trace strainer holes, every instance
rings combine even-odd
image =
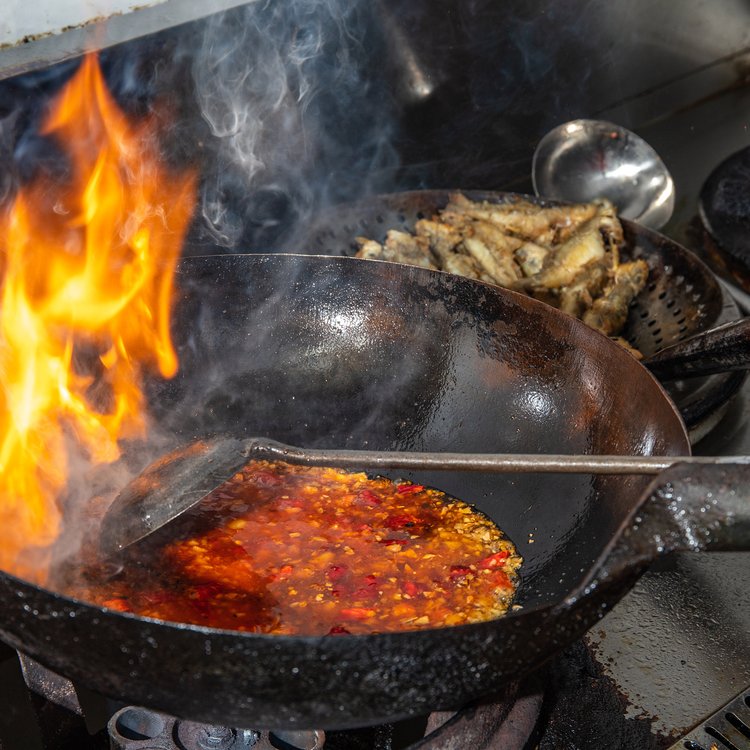
[[[369,222],[368,220],[363,218],[359,220],[359,226],[363,229],[367,229],[369,226]]]
[[[354,233],[355,229],[351,226],[347,224],[343,224],[343,230],[346,235],[350,235]]]
[[[663,342],[663,338],[660,336],[654,340],[654,344],[658,346],[660,346]]]
[[[686,320],[686,319],[683,315],[683,317],[677,320],[676,323],[676,324],[680,326],[684,324]]]
[[[669,300],[666,304],[666,308],[669,309],[670,309],[676,304],[675,300]]]
[[[375,218],[376,222],[380,224],[383,224],[384,222],[385,221],[383,216],[379,214]]]
[[[652,283],[648,285],[648,291],[650,292],[654,292],[657,286],[658,285],[654,282],[652,282]]]
[[[416,215],[417,220],[421,220],[425,218],[425,213],[421,211],[418,211]]]
[[[667,292],[666,291],[662,291],[658,296],[659,301],[660,300],[664,300],[666,298],[667,294]]]
[[[641,310],[639,314],[642,320],[647,318],[649,314],[647,310]]]
[[[658,337],[662,333],[662,329],[660,328],[656,328],[651,332],[654,337]]]
[[[680,334],[684,334],[688,331],[687,326],[682,325],[679,329]]]
[[[681,308],[678,308],[674,310],[673,309],[672,313],[674,317],[679,317],[682,313],[682,312]]]
[[[656,320],[654,319],[648,320],[647,327],[651,328],[656,325]]]
[[[404,223],[406,222],[406,217],[404,214],[400,213],[398,215],[398,221],[403,224]]]

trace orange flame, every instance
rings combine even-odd
[[[59,533],[62,518],[56,500],[67,481],[70,459],[67,444],[72,436],[94,462],[110,462],[119,456],[118,439],[143,436],[145,429],[144,398],[141,389],[141,367],[154,365],[165,378],[175,374],[178,362],[169,336],[169,315],[174,269],[194,204],[195,178],[192,174],[174,176],[162,163],[156,144],[155,120],[130,124],[108,91],[95,56],[89,55],[50,108],[41,132],[55,138],[69,156],[70,176],[65,187],[38,180],[23,188],[0,216],[0,463],[0,568],[29,577],[40,577],[22,564],[19,555],[25,547],[50,545]],[[98,355],[97,372],[81,364],[83,350]]]

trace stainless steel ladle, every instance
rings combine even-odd
[[[675,191],[672,176],[661,159],[651,146],[634,133],[618,125],[605,121],[580,119],[564,123],[547,133],[538,144],[532,161],[532,179],[535,192],[539,197],[576,202],[587,202],[597,198],[608,198],[617,208],[621,216],[657,230],[666,224],[674,211]]]

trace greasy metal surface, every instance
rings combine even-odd
[[[303,445],[401,449],[680,454],[688,450],[684,428],[655,380],[624,351],[580,323],[530,299],[455,276],[389,264],[276,255],[195,259],[181,266],[174,334],[182,369],[174,381],[154,381],[148,393],[156,421],[179,442],[201,434],[228,433],[238,437],[268,433]],[[235,726],[274,727],[363,725],[458,705],[499,688],[507,679],[537,665],[604,614],[605,602],[588,599],[571,608],[559,602],[577,585],[634,506],[644,478],[535,475],[508,477],[420,472],[412,478],[474,503],[507,531],[526,560],[519,613],[497,621],[443,630],[331,638],[265,636],[150,621],[59,597],[7,575],[0,576],[0,636],[47,666],[101,693],[196,720]],[[608,588],[605,601],[612,602],[632,584],[630,578]]]
[[[659,746],[669,745],[706,715],[714,712],[750,683],[750,566],[745,553],[725,553],[720,555],[687,554],[664,561],[641,578],[634,588],[603,621],[587,634],[586,639],[592,645],[605,673],[613,679],[628,702],[627,715],[633,718],[644,717],[652,723],[654,734],[672,738]],[[746,385],[730,411],[714,432],[696,447],[703,454],[750,453],[750,385]]]
[[[672,746],[669,750],[737,750],[750,750],[750,688],[743,691],[731,701],[716,712]]]
[[[623,221],[627,250],[624,255],[645,260],[649,267],[649,284],[633,303],[623,335],[633,345],[647,356],[703,330],[739,318],[739,310],[729,295],[724,292],[708,268],[695,256],[668,238],[631,222]],[[355,237],[362,235],[381,242],[389,229],[411,230],[419,218],[431,215],[447,203],[450,190],[422,190],[372,197],[361,203],[337,207],[321,215],[288,244],[289,248],[338,255],[353,255],[357,248]],[[678,405],[689,428],[698,431],[716,410],[737,392],[744,379],[744,374],[725,373],[701,379],[668,383],[669,393]],[[502,202],[518,199],[515,193],[463,191],[471,199]],[[529,196],[523,197],[541,204],[546,202]]]
[[[205,496],[240,470],[249,461],[244,442],[234,438],[218,437],[208,440],[199,440],[177,449],[159,458],[122,489],[107,510],[99,531],[99,546],[103,556],[110,556],[148,536],[202,501]]]

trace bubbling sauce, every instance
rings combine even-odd
[[[260,633],[307,635],[340,635],[423,629],[483,621],[503,615],[511,605],[521,560],[512,544],[487,516],[433,488],[329,468],[312,468],[256,460],[215,491],[195,509],[126,553],[123,569],[115,578],[105,578],[94,565],[69,593],[110,608],[164,620]]]

